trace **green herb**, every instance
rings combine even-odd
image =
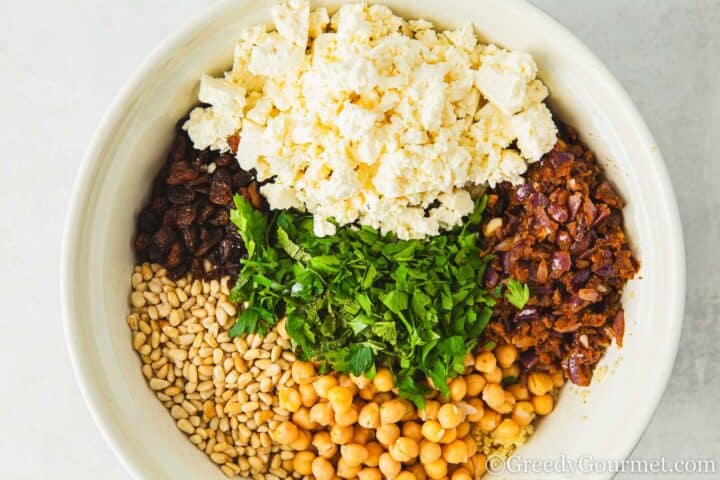
[[[529,299],[530,292],[527,284],[523,284],[515,279],[510,278],[507,283],[506,299],[518,309],[522,309],[526,304]]]
[[[503,378],[502,379],[501,383],[503,387],[504,387],[517,383],[518,379],[514,376],[508,376]]]
[[[489,257],[482,258],[477,243],[477,230],[485,204],[484,196],[462,227],[425,240],[399,240],[366,227],[339,227],[335,236],[319,238],[313,234],[313,221],[310,215],[295,211],[284,211],[266,219],[241,197],[236,195],[231,218],[247,246],[248,258],[243,260],[236,284],[231,293],[231,300],[249,303],[230,332],[231,337],[251,332],[264,333],[282,317],[286,317],[286,330],[303,357],[322,362],[323,368],[373,377],[377,364],[391,367],[401,396],[423,405],[427,378],[439,389],[447,394],[447,380],[464,372],[464,357],[474,347],[489,321],[496,298],[485,289],[482,280]]]

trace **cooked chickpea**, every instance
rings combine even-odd
[[[347,388],[343,386],[335,386],[330,389],[328,393],[328,400],[330,404],[335,412],[344,412],[350,409],[352,405],[353,396],[351,391]]]
[[[442,456],[442,447],[437,443],[427,440],[423,440],[419,446],[419,457],[422,464],[433,462]]]
[[[386,402],[391,400],[395,397],[394,396],[391,392],[381,392],[377,393],[373,396],[372,401],[373,401],[379,405],[381,405]]]
[[[316,404],[319,398],[315,389],[312,384],[308,383],[309,384],[302,384],[298,387],[301,397],[302,405],[309,408]]]
[[[300,393],[296,390],[292,388],[284,388],[278,391],[279,402],[279,406],[284,409],[290,412],[295,412],[302,406],[302,401]]]
[[[399,437],[389,448],[389,452],[394,460],[404,463],[409,462],[418,456],[419,447],[416,441],[408,437]]]
[[[394,381],[392,373],[389,369],[385,368],[380,368],[373,379],[373,383],[376,388],[378,392],[387,392],[391,391],[394,387]]]
[[[456,427],[457,429],[457,435],[460,439],[464,437],[469,433],[470,429],[470,424],[467,420]]]
[[[485,386],[486,382],[484,377],[479,374],[470,374],[465,377],[466,389],[466,395],[469,397],[475,397],[479,395],[482,391]]]
[[[338,384],[336,378],[332,376],[328,375],[322,375],[324,376],[317,377],[312,384],[317,394],[320,398],[327,399],[329,390]]]
[[[499,424],[493,433],[493,437],[498,441],[506,445],[511,444],[517,440],[520,433],[520,427],[514,420],[506,418]]]
[[[352,443],[341,446],[341,456],[349,466],[354,467],[358,466],[365,462],[369,455],[367,448],[365,446],[355,443]]]
[[[516,379],[520,376],[521,370],[520,372],[520,367],[518,364],[514,364],[509,367],[505,368],[502,368],[502,373],[503,379]]]
[[[477,443],[473,437],[469,435],[464,438],[465,445],[466,443],[467,453],[469,457],[471,457],[477,453],[477,449],[478,449]]]
[[[497,347],[494,352],[498,364],[503,368],[506,368],[510,366],[517,360],[518,356],[518,351],[516,347],[510,344],[504,344]]]
[[[347,426],[333,425],[330,430],[330,438],[335,444],[342,445],[349,443],[352,439],[354,432],[353,426]]]
[[[460,401],[466,396],[467,392],[467,385],[465,379],[462,377],[456,377],[450,381],[448,386],[450,394],[449,393],[450,400],[455,401]]]
[[[415,463],[407,468],[407,471],[413,474],[416,480],[426,480],[427,475],[422,464],[420,463]]]
[[[297,437],[294,441],[289,444],[289,447],[297,451],[302,451],[308,449],[312,441],[312,437],[310,433],[304,430],[300,430]]]
[[[302,475],[308,475],[312,474],[312,464],[316,457],[312,451],[301,451],[297,452],[293,460],[293,468],[294,472],[300,473]]]
[[[501,415],[493,410],[487,408],[482,418],[478,423],[480,430],[486,433],[489,433],[493,431],[501,421]]]
[[[473,480],[473,479],[470,473],[466,468],[462,467],[455,470],[451,476],[450,480]]]
[[[420,442],[423,438],[421,425],[419,423],[412,421],[408,421],[403,424],[402,429],[402,434],[403,436],[411,438],[417,442]]]
[[[520,425],[525,426],[530,425],[535,417],[534,407],[531,402],[527,401],[521,401],[516,403],[512,415],[512,419]]]
[[[432,400],[426,400],[425,405],[425,409],[418,411],[418,415],[420,419],[424,421],[429,420],[436,420],[440,407],[439,402]]]
[[[505,401],[506,396],[504,390],[501,385],[495,383],[487,384],[483,390],[482,398],[485,403],[491,408],[497,410]]]
[[[400,434],[400,430],[398,426],[394,424],[382,424],[376,431],[375,435],[378,442],[387,447],[391,445],[399,438]]]
[[[371,383],[371,380],[366,377],[362,374],[360,376],[356,376],[352,374],[349,375],[349,376],[351,380],[356,386],[356,387],[360,390],[366,387],[367,385]]]
[[[468,465],[472,465],[475,478],[479,478],[486,473],[486,456],[480,453],[473,456]]]
[[[312,441],[313,448],[314,446],[317,451],[319,456],[325,458],[331,458],[334,456],[338,449],[337,445],[331,440],[330,435],[327,431],[321,431],[316,433],[315,434]]]
[[[348,374],[343,374],[338,377],[338,385],[347,388],[351,393],[353,397],[359,390],[357,386]]]
[[[365,464],[371,467],[377,467],[380,455],[385,452],[384,448],[380,443],[376,442],[371,442],[366,445],[368,452],[368,457],[365,462]]]
[[[548,373],[535,371],[530,373],[527,380],[527,387],[530,393],[537,396],[544,395],[552,389],[554,385],[552,377]]]
[[[358,417],[358,424],[365,428],[372,428],[374,429],[380,426],[380,408],[377,403],[373,402],[369,402],[361,408]]]
[[[325,426],[330,425],[334,423],[334,412],[329,402],[322,402],[320,403],[314,404],[310,410],[310,419],[320,425]]]
[[[435,480],[439,480],[447,475],[447,463],[442,457],[434,461],[424,464],[424,468],[429,478]]]
[[[381,454],[379,458],[378,467],[384,476],[388,479],[394,479],[399,473],[401,469],[401,466],[399,462],[395,461],[389,453],[385,452],[386,453]]]
[[[416,480],[415,475],[412,473],[408,471],[402,471],[395,477],[396,479],[397,480]]]
[[[526,387],[519,383],[514,384],[510,385],[505,389],[509,392],[512,393],[515,398],[519,401],[524,400],[529,400],[529,393]]]
[[[442,448],[442,455],[444,460],[449,463],[454,464],[458,464],[467,462],[468,456],[466,443],[462,440],[455,440],[450,443],[446,445]]]
[[[492,352],[487,351],[483,351],[478,354],[475,359],[475,369],[482,373],[486,373],[490,372],[496,368],[497,362],[496,358]]]
[[[406,399],[399,399],[405,407],[405,413],[401,419],[401,421],[405,422],[415,420],[417,417],[417,411],[414,404],[410,401]]]
[[[496,366],[492,371],[483,374],[485,378],[488,383],[500,383],[503,377],[503,373],[501,368]]]
[[[448,403],[443,405],[440,409],[438,413],[438,420],[442,427],[447,429],[449,428],[453,428],[460,424],[464,419],[464,414],[456,405]]]
[[[335,412],[334,419],[336,424],[343,426],[353,425],[357,422],[358,418],[358,410],[356,406],[352,405],[350,409],[340,412]]]
[[[310,414],[310,410],[306,407],[300,407],[292,416],[292,421],[298,426],[302,428],[307,430],[311,430],[317,428],[317,423],[311,419]]]
[[[393,399],[382,404],[379,411],[380,415],[380,420],[382,424],[396,423],[400,421],[406,412],[404,403],[398,399]]]
[[[552,374],[552,376],[554,387],[560,387],[564,385],[565,381],[565,379],[564,374],[562,370],[558,370]]]
[[[552,396],[548,394],[546,394],[539,396],[532,396],[532,403],[536,413],[539,415],[547,415],[553,411],[554,405],[554,400]]]
[[[470,353],[466,354],[463,360],[463,364],[465,368],[472,367],[473,367],[475,362],[475,358],[471,351]]]
[[[353,434],[352,443],[366,444],[373,436],[373,431],[370,429],[368,429],[355,425]]]
[[[354,466],[349,464],[344,458],[345,457],[340,457],[337,462],[337,476],[341,478],[350,479],[355,478],[361,469],[359,465]]]
[[[472,398],[467,401],[468,405],[474,409],[476,413],[470,413],[467,415],[467,419],[469,422],[476,423],[480,421],[484,414],[484,404],[480,398]]]
[[[359,391],[359,395],[363,400],[367,400],[368,401],[373,400],[373,398],[377,392],[375,385],[371,382],[366,386]]]
[[[335,472],[334,468],[330,462],[326,458],[318,457],[312,461],[311,472],[315,479],[316,480],[331,480],[335,477]]]
[[[432,442],[439,442],[445,434],[445,430],[441,424],[437,421],[433,420],[428,420],[423,423],[421,431],[424,437],[428,440]]]
[[[495,409],[498,413],[505,414],[511,413],[516,403],[515,397],[509,392],[505,392],[505,400],[500,406]]]
[[[439,443],[443,444],[447,444],[453,442],[457,437],[457,428],[455,427],[453,428],[447,429],[446,428],[445,433],[441,439],[440,439]]]
[[[291,368],[291,374],[294,381],[299,385],[311,383],[315,375],[315,369],[312,363],[308,362],[300,361],[295,361]]]
[[[287,421],[283,421],[277,428],[275,432],[275,437],[280,444],[286,445],[290,444],[298,437],[299,431],[297,427],[294,423]]]
[[[358,472],[358,480],[382,480],[382,475],[380,471],[376,468],[366,467]]]

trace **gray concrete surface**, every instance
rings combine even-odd
[[[57,289],[59,249],[64,216],[75,175],[88,141],[114,95],[153,46],[206,5],[208,0],[101,1],[91,0],[16,2],[1,1],[0,25],[0,273],[0,363],[3,367],[0,400],[3,433],[0,437],[0,479],[128,479],[91,421],[71,374],[63,338]],[[666,159],[678,197],[687,244],[688,286],[686,315],[680,349],[671,382],[654,419],[632,455],[637,459],[720,459],[720,418],[716,405],[720,390],[717,360],[720,354],[720,149],[714,143],[720,141],[720,0],[533,0],[539,6],[567,26],[599,55],[630,93],[649,124]],[[650,478],[655,475],[619,475],[621,479]],[[662,478],[701,478],[683,475],[667,475]]]

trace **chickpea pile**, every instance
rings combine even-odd
[[[538,415],[548,415],[555,405],[551,391],[563,384],[563,377],[542,372],[521,373],[516,348],[511,345],[501,345],[493,350],[483,349],[465,359],[465,373],[449,381],[449,396],[445,399],[437,392],[429,396],[424,409],[419,410],[409,401],[398,397],[392,374],[387,368],[379,369],[374,379],[334,374],[318,375],[312,363],[300,361],[293,362],[291,374],[297,386],[278,390],[280,407],[291,413],[290,420],[283,422],[272,434],[275,441],[298,452],[292,461],[295,477],[310,477],[319,480],[347,479],[372,480],[390,479],[409,480],[441,479],[468,480],[482,476],[485,472],[485,456],[477,440],[487,437],[494,445],[511,446],[521,441],[525,430]],[[503,388],[502,382],[510,377],[522,380]]]

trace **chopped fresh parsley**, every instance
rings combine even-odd
[[[489,258],[480,256],[477,232],[485,202],[484,196],[463,226],[425,240],[400,240],[367,227],[338,227],[336,235],[321,238],[314,236],[312,215],[296,211],[282,211],[267,218],[255,210],[238,194],[231,217],[247,247],[248,258],[243,260],[236,284],[231,293],[231,300],[248,303],[230,332],[231,336],[254,332],[265,332],[286,315],[286,330],[303,357],[321,362],[324,368],[372,377],[378,364],[392,368],[401,395],[422,406],[428,377],[439,390],[447,393],[447,379],[463,373],[465,355],[474,347],[489,321],[496,298],[483,287],[483,275]]]
[[[506,297],[509,302],[518,309],[522,309],[528,301],[530,294],[528,284],[523,284],[515,279],[510,278],[507,283]]]

